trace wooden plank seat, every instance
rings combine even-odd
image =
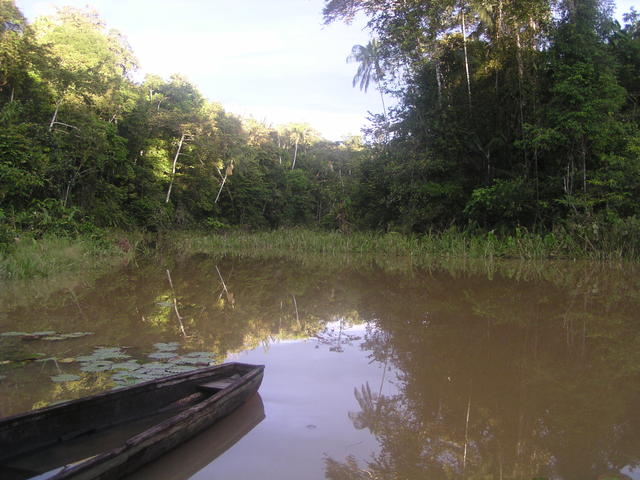
[[[222,390],[230,385],[241,377],[237,374],[230,377],[218,379],[213,381],[198,385],[198,389],[202,391],[209,392],[216,392]]]

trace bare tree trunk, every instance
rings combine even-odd
[[[469,108],[471,108],[471,93],[470,78],[469,67],[467,46],[466,33],[466,29],[464,9],[464,4],[461,4],[461,26],[463,41],[464,58],[468,97]]]
[[[584,140],[582,137],[581,142],[581,146],[582,168],[582,174],[583,186],[582,184],[583,193],[586,193],[587,189],[586,174],[586,148]]]
[[[172,175],[169,187],[167,193],[165,203],[169,202],[173,184],[175,176],[176,170],[176,166],[186,134],[183,133],[179,142],[178,148],[173,161],[172,171]]]
[[[282,156],[281,147],[282,149],[281,143],[281,139],[279,131],[277,134],[278,144],[278,155],[279,165],[282,165]]]
[[[69,180],[69,181],[66,188],[65,195],[63,202],[63,207],[67,208],[67,204],[70,193],[70,191],[72,184],[73,180]]]
[[[504,1],[500,0],[498,8],[498,17],[496,27],[496,44],[500,49],[500,38],[503,28],[503,2]],[[496,64],[495,71],[495,91],[497,95],[499,88],[499,68]]]
[[[78,178],[81,174],[81,170],[83,166],[84,162],[84,160],[76,169],[74,172],[73,176],[71,177],[67,183],[67,185],[63,202],[63,206],[67,208],[68,201],[70,194],[71,189],[75,184],[76,183]]]
[[[295,166],[297,157],[298,145],[299,140],[299,136],[296,136],[296,140],[295,144],[294,155],[291,170],[293,170]]]
[[[503,26],[503,0],[499,0],[498,15],[498,20],[496,30],[496,39],[499,39]]]
[[[218,201],[228,176],[226,173],[225,175],[222,179],[222,180],[218,193],[214,202],[215,203],[219,202]]]
[[[522,47],[519,34],[516,30],[516,55],[518,67],[518,78],[519,100],[520,121],[521,127],[521,133],[524,138],[524,112],[523,114],[524,106],[523,108],[524,100],[523,88],[524,72],[524,62],[522,56]]]
[[[438,107],[441,107],[442,103],[442,84],[441,80],[440,63],[438,59],[435,64],[435,71],[437,88],[438,96]]]
[[[61,102],[61,100],[60,100],[56,102],[56,107],[49,126],[49,131],[51,131],[53,127],[56,122],[60,104]]]
[[[383,113],[385,121],[386,124],[387,120],[387,112],[384,100],[384,98],[382,90],[378,83],[378,90],[380,94],[382,106],[383,108]]]

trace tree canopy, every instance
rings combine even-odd
[[[142,82],[133,81],[136,57],[122,34],[108,28],[94,10],[67,8],[29,24],[12,0],[1,0],[0,13],[0,234],[5,242],[19,231],[68,233],[96,226],[155,229],[176,228],[222,228],[233,224],[258,229],[300,224],[349,231],[355,228],[418,233],[452,227],[493,230],[529,229],[542,232],[562,230],[590,242],[602,241],[604,232],[617,232],[621,239],[635,237],[640,211],[640,139],[638,105],[640,97],[640,15],[632,10],[621,25],[612,18],[610,1],[439,0],[435,2],[375,0],[326,0],[324,22],[351,21],[358,15],[365,16],[373,39],[366,45],[353,46],[349,59],[358,65],[353,85],[366,90],[373,81],[381,94],[393,96],[396,105],[371,119],[363,141],[328,142],[307,124],[267,125],[227,113],[223,106],[207,100],[189,80],[177,74],[165,79],[149,74]]]

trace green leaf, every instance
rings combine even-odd
[[[177,356],[177,353],[169,352],[154,352],[156,353],[149,354],[148,357],[154,359],[168,359]]]

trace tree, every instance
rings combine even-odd
[[[40,17],[34,25],[37,39],[41,46],[48,48],[51,61],[44,69],[43,73],[49,84],[55,100],[55,108],[49,124],[50,131],[58,124],[67,127],[71,126],[58,121],[59,109],[65,101],[75,106],[90,105],[103,107],[105,120],[116,119],[122,109],[122,101],[119,97],[119,88],[123,87],[128,76],[136,67],[136,61],[124,37],[115,31],[107,31],[104,23],[95,11],[63,7],[53,17]]]
[[[353,80],[353,86],[359,85],[360,90],[367,91],[372,79],[375,83],[380,94],[385,120],[387,116],[381,83],[384,77],[384,73],[381,66],[379,43],[376,39],[372,39],[366,46],[356,45],[352,46],[352,53],[347,58],[347,62],[354,63],[358,63],[358,68]]]
[[[4,90],[8,87],[10,91],[10,101],[13,101],[15,97],[15,89],[21,78],[25,77],[28,69],[30,44],[32,40],[32,35],[28,28],[26,20],[19,10],[17,9],[13,0],[4,0],[0,2],[0,92]]]

